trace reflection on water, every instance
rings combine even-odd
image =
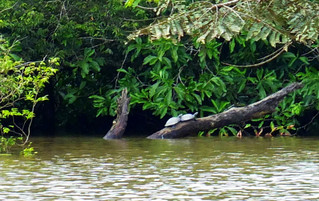
[[[279,200],[319,200],[319,139],[285,137],[287,138],[245,138],[241,139],[233,138],[194,138],[174,140],[150,140],[137,138],[131,139],[105,141],[99,138],[32,138],[33,144],[39,153],[34,159],[27,159],[16,156],[2,156],[0,164],[0,200],[143,200]]]

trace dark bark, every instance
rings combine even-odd
[[[117,111],[117,117],[113,122],[113,124],[111,128],[103,138],[104,139],[118,139],[122,137],[127,125],[128,116],[129,112],[129,107],[130,99],[127,94],[127,88],[123,89],[121,97],[117,100],[117,106],[118,104]]]
[[[199,131],[208,131],[215,128],[219,128],[231,124],[239,124],[252,119],[262,117],[267,114],[275,112],[276,108],[282,99],[288,94],[293,91],[302,87],[302,83],[294,83],[290,85],[273,94],[268,96],[260,101],[256,102],[244,107],[234,107],[228,110],[221,113],[210,116],[199,118],[195,120],[186,122],[182,122],[173,127],[164,128],[161,130],[154,133],[147,138],[152,139],[156,139],[179,138],[184,137],[192,135],[197,135]]]

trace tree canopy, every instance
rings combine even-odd
[[[43,62],[49,65],[49,58],[59,58],[59,65],[55,67],[58,71],[39,92],[41,96],[48,94],[49,101],[36,109],[39,113],[38,126],[53,122],[55,126],[88,131],[92,130],[97,117],[106,116],[114,116],[116,112],[116,101],[124,88],[128,88],[128,93],[131,98],[131,115],[139,115],[145,111],[148,115],[152,112],[154,120],[150,125],[158,123],[158,119],[163,119],[183,113],[199,111],[199,117],[215,114],[237,105],[247,105],[261,99],[294,81],[302,81],[305,87],[285,98],[274,114],[247,123],[248,127],[257,131],[263,128],[286,128],[293,125],[298,128],[304,128],[316,119],[319,110],[318,71],[319,46],[318,33],[319,28],[318,1],[304,0],[242,1],[238,0],[224,1],[153,0],[129,0],[125,2],[114,0],[103,2],[95,0],[91,1],[69,0],[59,1],[0,0],[0,33],[6,44],[16,44],[6,54],[11,62],[21,62],[12,66],[27,64],[20,67],[35,69]],[[236,125],[211,132],[234,134],[244,127]]]
[[[318,63],[319,5],[317,1],[300,0],[282,1],[189,1],[185,0],[173,1],[157,1],[157,7],[152,8],[159,18],[149,25],[139,29],[127,37],[131,40],[147,35],[153,45],[158,40],[169,40],[177,46],[183,45],[193,60],[199,56],[199,66],[203,69],[198,78],[207,76],[213,79],[215,84],[207,87],[212,90],[210,95],[204,90],[208,98],[215,96],[212,101],[212,107],[208,106],[202,94],[197,100],[201,107],[195,107],[203,111],[215,113],[222,111],[232,103],[242,102],[246,104],[255,99],[254,94],[260,99],[282,87],[284,82],[302,80],[306,87],[298,93],[293,95],[292,99],[285,100],[273,117],[279,125],[286,125],[293,116],[302,114],[306,110],[314,107],[318,110],[318,92],[316,92],[317,83]],[[151,56],[145,58],[143,63],[156,67],[158,58],[160,62],[161,56]],[[127,1],[128,6],[136,7],[144,1]],[[200,84],[204,83],[208,84],[211,81],[199,79]],[[178,82],[171,82],[176,84],[174,88],[178,95]],[[255,69],[239,69],[244,67],[260,67]],[[181,79],[182,86],[188,85]],[[296,119],[289,124],[297,124]],[[191,69],[188,62],[187,70]],[[218,97],[218,90],[222,91]],[[179,71],[178,78],[182,77]],[[197,88],[193,91],[195,96]],[[187,108],[195,109],[187,105]]]
[[[263,40],[267,40],[273,48],[278,44],[288,44],[292,41],[307,44],[312,44],[318,39],[319,21],[319,7],[318,3],[307,0],[267,1],[245,1],[235,0],[217,3],[210,1],[198,1],[192,2],[185,0],[166,0],[160,2],[157,10],[157,14],[169,11],[169,16],[135,32],[128,37],[132,39],[141,35],[150,35],[153,40],[161,38],[170,38],[172,37],[180,39],[185,35],[189,35],[195,38],[197,42],[204,43],[208,42],[217,38],[222,38],[228,41],[240,34],[244,34],[247,40],[251,39],[255,41]]]

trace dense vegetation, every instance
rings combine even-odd
[[[131,110],[133,116],[145,112],[150,116],[149,110],[158,119],[182,113],[199,111],[200,116],[215,114],[237,105],[246,105],[261,99],[292,82],[301,81],[305,84],[303,89],[294,93],[282,102],[275,113],[241,126],[233,125],[210,133],[235,134],[244,128],[259,133],[262,128],[278,134],[286,134],[293,129],[308,129],[310,125],[315,126],[319,108],[319,49],[319,15],[319,1],[304,0],[274,1],[209,1],[165,0],[159,1],[129,0],[125,2],[114,0],[103,1],[57,0],[52,1],[8,0],[0,0],[0,49],[1,77],[0,86],[1,132],[3,136],[16,131],[26,137],[29,131],[17,124],[24,125],[25,117],[31,124],[35,113],[37,117],[35,127],[45,124],[51,130],[56,126],[84,129],[81,125],[92,125],[96,120],[96,116],[115,116],[116,101],[122,89],[127,87],[131,98]],[[36,103],[45,99],[49,94],[49,100],[35,107]],[[10,123],[14,116],[19,116],[15,123]],[[25,80],[18,78],[22,73]]]

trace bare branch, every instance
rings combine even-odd
[[[231,64],[224,62],[220,62],[225,65],[232,66],[240,68],[248,68],[257,67],[265,64],[268,63],[276,58],[282,53],[289,47],[290,44],[291,46],[291,42],[289,43],[284,45],[284,46],[274,52],[279,52],[270,58],[266,60],[259,63],[248,65],[239,65]],[[269,55],[265,57],[264,58],[270,57],[269,56]],[[273,55],[273,54],[274,53],[270,54]]]

